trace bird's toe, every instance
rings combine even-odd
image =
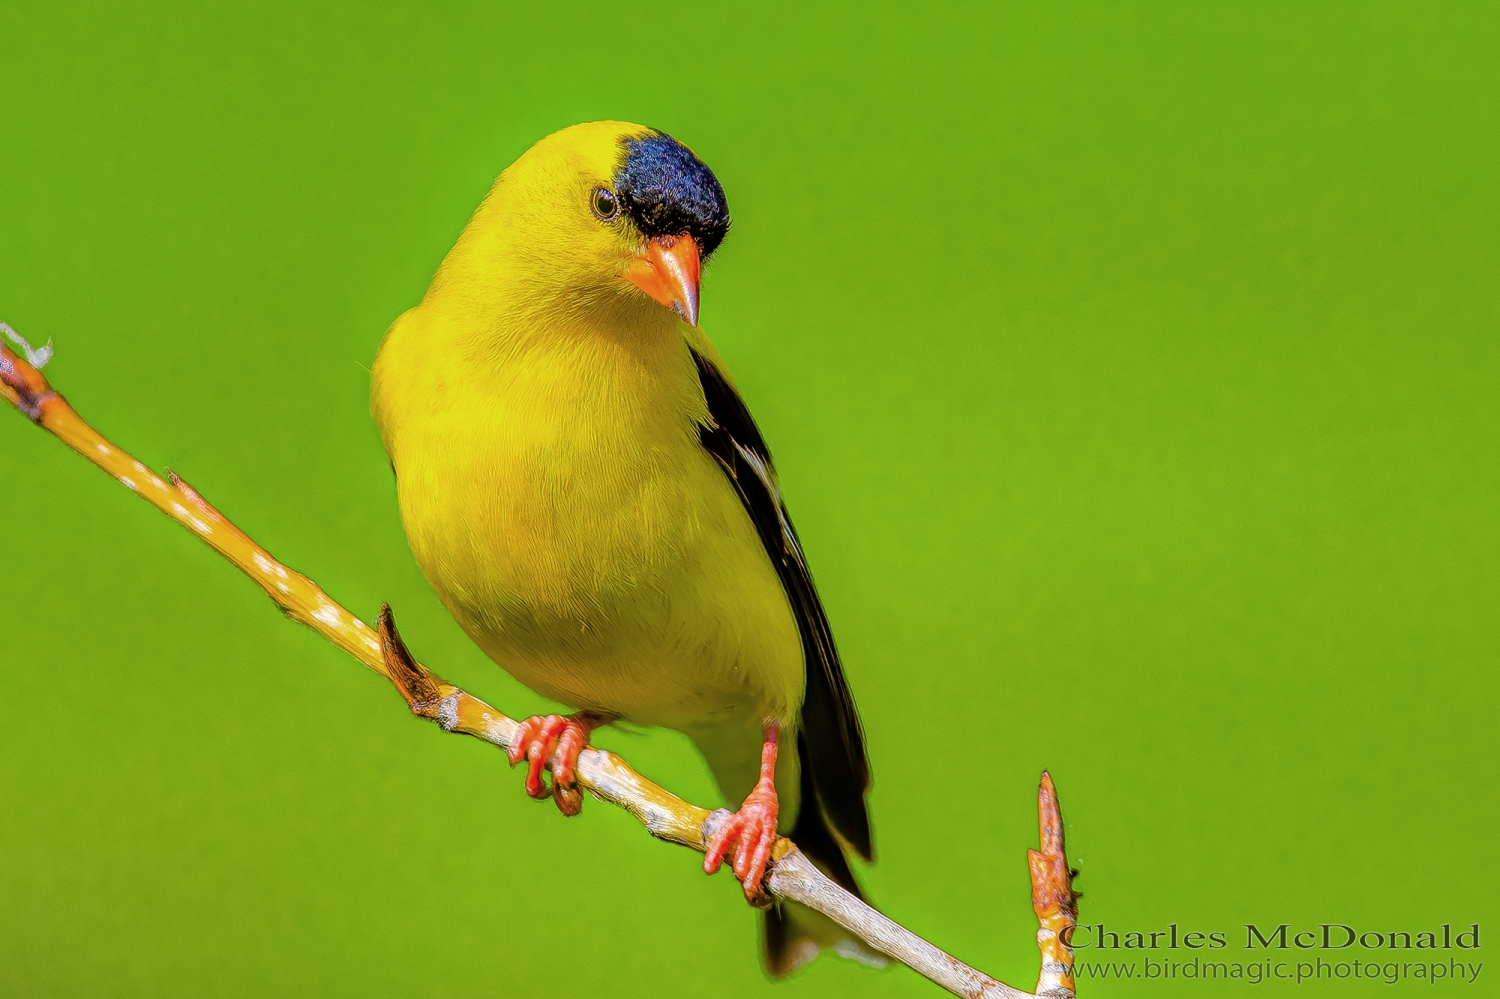
[[[743,885],[747,900],[753,905],[762,906],[770,900],[762,887],[771,852],[777,838],[778,804],[773,785],[762,783],[748,797],[739,811],[726,817],[713,832],[709,841],[704,864],[705,872],[711,874],[717,871],[726,857],[730,857],[733,870]]]
[[[577,815],[581,810],[581,796],[576,787],[576,767],[579,754],[587,746],[590,731],[600,722],[590,715],[565,716],[555,715],[534,716],[521,722],[514,738],[505,753],[512,767],[525,760],[529,766],[525,784],[528,795],[537,799],[553,798],[560,810],[567,815]],[[552,787],[548,787],[541,777],[544,767],[552,773]]]

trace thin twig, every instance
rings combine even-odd
[[[472,736],[509,750],[519,724],[494,708],[444,680],[413,659],[402,642],[389,607],[382,608],[378,632],[333,601],[312,580],[287,568],[230,522],[175,473],[164,480],[90,427],[27,359],[0,344],[0,397],[168,516],[189,529],[257,583],[288,616],[317,631],[371,669],[390,680],[416,715],[436,721],[444,730]],[[1061,821],[1050,777],[1044,774],[1040,795],[1042,852],[1030,851],[1034,902],[1041,926],[1037,936],[1044,963],[1036,994],[1010,987],[966,965],[881,914],[825,876],[785,837],[777,839],[765,885],[774,898],[798,902],[825,914],[876,949],[900,961],[956,995],[980,999],[1014,999],[1037,994],[1072,999],[1072,958],[1061,929],[1076,918],[1076,896],[1072,895],[1063,845]],[[581,752],[575,774],[578,786],[634,815],[652,836],[703,852],[706,843],[705,826],[723,813],[692,805],[639,774],[614,753],[591,748]],[[4,331],[34,360],[46,361],[51,355],[33,351],[6,326]]]

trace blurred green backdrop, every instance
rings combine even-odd
[[[870,733],[879,862],[864,878],[884,909],[968,961],[1026,988],[1037,971],[1024,850],[1035,843],[1034,784],[1044,766],[1059,782],[1087,920],[1123,930],[1222,930],[1239,952],[1245,922],[1416,930],[1494,920],[1500,343],[1496,180],[1500,38],[1494,5],[990,5],[814,11],[803,5],[385,5],[9,4],[0,14],[0,318],[60,351],[48,373],[91,422],[150,465],[177,470],[271,550],[366,616],[389,599],[419,657],[513,714],[546,707],[471,647],[428,590],[408,554],[366,399],[368,366],[385,326],[417,298],[494,175],[543,134],[581,120],[613,116],[657,125],[693,145],[726,186],[736,227],[706,281],[703,313],[774,447]],[[936,995],[917,976],[825,959],[784,986],[766,984],[756,964],[755,919],[729,878],[704,879],[692,854],[652,842],[622,813],[592,802],[576,822],[528,800],[497,752],[410,718],[391,689],[275,609],[213,553],[17,415],[0,413],[4,686],[0,707],[0,993],[7,995]],[[679,736],[609,732],[597,739],[691,799],[715,800],[706,770]],[[1081,983],[1084,996],[1245,991],[1181,981]]]

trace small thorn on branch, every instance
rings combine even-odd
[[[383,660],[389,677],[407,702],[413,713],[422,717],[435,718],[441,705],[442,691],[434,675],[411,656],[400,636],[389,604],[383,604],[378,623],[378,632]]]
[[[1079,895],[1072,888],[1073,872],[1066,857],[1063,826],[1058,799],[1050,774],[1044,770],[1038,793],[1038,803],[1041,850],[1028,850],[1032,884],[1032,901],[1039,923],[1037,938],[1041,956],[1041,970],[1036,991],[1036,995],[1070,999],[1075,995],[1073,950],[1071,946],[1072,927],[1076,925]]]

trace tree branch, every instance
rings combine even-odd
[[[51,386],[38,369],[51,358],[51,344],[36,351],[6,325],[0,329],[26,356],[0,345],[0,398],[199,537],[261,586],[284,613],[320,633],[369,668],[390,680],[416,715],[436,721],[446,731],[473,736],[509,750],[519,723],[431,672],[412,657],[401,640],[389,607],[383,607],[376,631],[328,597],[312,580],[285,567],[223,516],[183,480],[169,471],[165,481],[93,429]],[[1061,931],[1076,920],[1077,904],[1064,851],[1061,819],[1051,777],[1044,772],[1039,793],[1041,851],[1029,851],[1042,968],[1036,994],[1015,989],[969,967],[873,909],[825,876],[786,838],[777,839],[765,884],[773,898],[798,902],[829,916],[875,949],[898,960],[954,994],[975,999],[1014,999],[1031,995],[1073,999],[1072,952]],[[653,837],[704,852],[707,827],[725,813],[691,805],[644,777],[613,753],[591,748],[581,752],[576,770],[578,786],[632,813]]]

